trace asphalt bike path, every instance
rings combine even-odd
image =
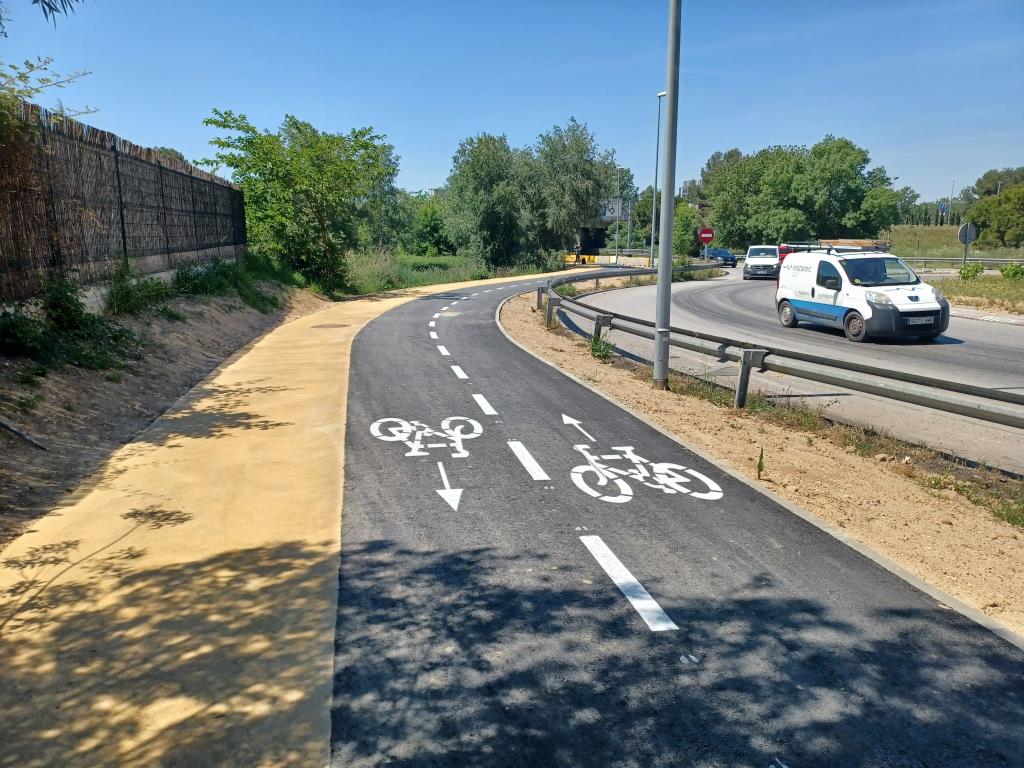
[[[333,765],[500,766],[820,766],[1021,765],[1024,735],[1012,725],[1024,717],[1024,652],[964,617],[511,343],[495,324],[495,309],[505,297],[536,286],[532,279],[438,294],[410,301],[370,322],[353,341],[345,443],[344,521],[331,736]]]

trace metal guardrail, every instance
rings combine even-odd
[[[987,388],[842,360],[671,326],[669,345],[740,364],[735,403],[737,407],[744,407],[750,372],[755,368],[801,378],[994,423],[1024,429],[1024,393]],[[608,328],[651,340],[655,339],[654,322],[606,310],[559,294],[554,290],[560,285],[604,278],[656,274],[656,269],[606,269],[599,274],[591,273],[554,278],[537,290],[537,308],[541,308],[543,295],[547,296],[546,321],[550,326],[559,308],[594,321],[593,335],[600,336],[603,329]],[[700,264],[677,268],[675,272],[700,270],[719,265]]]

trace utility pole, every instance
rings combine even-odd
[[[622,203],[621,194],[621,190],[619,174],[619,169],[616,163],[616,198],[619,202],[615,207],[616,212],[615,223],[616,238],[615,239],[615,251],[617,260],[619,253],[619,234],[621,226],[621,207]]]
[[[626,247],[627,253],[632,247],[632,221],[633,205],[634,201],[633,201],[632,192],[628,200],[629,203],[627,213],[627,240]]]
[[[662,91],[657,94],[658,104],[658,113],[656,137],[656,146],[654,179],[652,183],[652,200],[651,233],[650,253],[649,268],[653,268],[654,264],[656,233],[658,188],[658,166],[660,150],[661,122],[661,111],[662,99],[667,95],[665,91]]]
[[[953,179],[951,185],[951,191],[949,201],[949,209],[947,217],[947,224],[952,224],[953,201],[953,197],[955,186],[955,179]]]
[[[670,310],[672,276],[673,272],[672,233],[674,222],[674,195],[676,163],[679,78],[681,8],[682,0],[669,0],[668,49],[666,76],[666,143],[662,179],[662,213],[660,225],[660,244],[656,301],[656,316],[653,384],[655,389],[664,390],[668,388]]]

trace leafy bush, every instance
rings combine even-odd
[[[1005,279],[1018,280],[1024,280],[1024,265],[1018,263],[1004,264],[1000,268],[1000,272]]]
[[[22,307],[0,313],[0,354],[30,357],[47,366],[63,362],[90,369],[106,369],[123,365],[124,361],[138,357],[138,341],[130,331],[113,321],[89,313],[80,298],[80,289],[66,277],[47,282],[40,300],[41,317],[34,316]]]
[[[246,268],[243,262],[226,262],[217,260],[204,265],[183,265],[175,271],[173,286],[176,293],[188,295],[228,295],[234,292],[247,304],[263,313],[280,306],[275,296],[260,291],[253,276]]]
[[[47,345],[46,330],[46,325],[38,319],[30,316],[19,308],[11,310],[4,310],[0,315],[0,354],[13,357],[17,356],[32,357],[41,353]]]
[[[984,266],[979,263],[969,263],[961,266],[959,270],[959,275],[962,280],[971,280],[980,276],[984,271]]]
[[[168,286],[158,279],[141,277],[137,275],[129,259],[123,259],[111,277],[109,290],[106,300],[106,311],[112,315],[135,314],[168,298],[170,292]]]

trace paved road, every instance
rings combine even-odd
[[[335,666],[332,755],[334,766],[877,766],[1020,766],[1024,757],[1024,652],[961,616],[507,341],[493,322],[496,305],[514,289],[467,290],[416,300],[384,314],[360,332],[352,351],[346,435],[343,546]],[[597,469],[571,474],[587,462],[574,445],[605,457],[634,455],[652,488],[617,474],[600,487]],[[394,418],[423,424],[419,441]],[[631,460],[607,458],[596,463],[629,469]],[[638,458],[678,465],[656,467]]]
[[[736,268],[725,278],[703,282],[678,283],[673,286],[672,321],[674,325],[821,355],[835,355],[851,361],[1024,393],[1024,327],[953,317],[948,332],[930,345],[911,340],[892,340],[855,344],[847,340],[841,331],[802,324],[796,329],[782,328],[774,313],[774,281],[742,281]],[[838,419],[865,424],[906,440],[927,445],[1019,473],[1024,473],[1024,458],[1020,430],[935,411],[817,383],[774,374],[754,376],[755,385],[773,394],[805,397],[810,404],[823,406]],[[654,318],[654,285],[603,293],[588,299],[588,303],[646,319]],[[718,363],[698,354],[673,349],[674,366],[691,370],[717,369]],[[650,358],[650,343],[618,334],[613,339],[614,343],[645,358]],[[732,377],[736,366],[728,365],[723,370]]]

